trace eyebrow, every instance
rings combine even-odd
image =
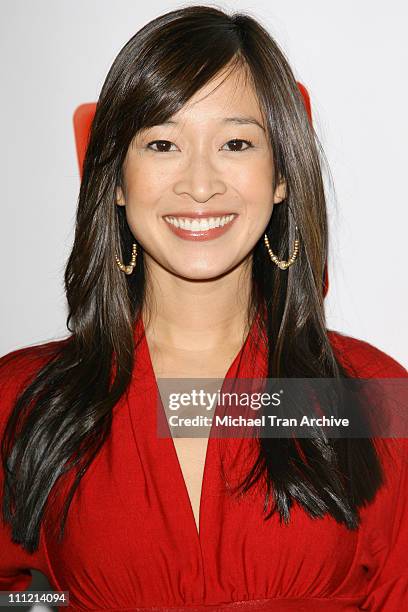
[[[264,127],[258,120],[253,117],[247,116],[237,116],[233,117],[229,117],[220,119],[221,123],[232,123],[241,125],[248,124],[256,125],[264,131],[266,131]],[[173,120],[168,120],[157,125],[176,125],[180,122]]]

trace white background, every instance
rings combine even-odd
[[[406,190],[408,162],[407,78],[408,46],[406,40],[407,4],[402,1],[343,0],[339,2],[290,0],[270,2],[260,1],[219,2],[213,6],[247,11],[263,23],[285,51],[298,81],[308,88],[311,98],[314,123],[328,158],[336,190],[337,202],[328,192],[330,225],[329,293],[325,301],[328,327],[370,342],[408,367],[407,292],[406,256],[408,205]],[[0,354],[31,344],[67,335],[63,274],[72,241],[79,180],[72,122],[73,113],[78,104],[96,101],[108,70],[121,47],[144,24],[160,14],[183,5],[178,2],[122,0],[35,0],[1,0],[0,37],[1,63],[1,213],[0,258],[2,289]]]

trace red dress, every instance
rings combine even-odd
[[[111,436],[83,478],[71,504],[66,525],[66,538],[59,544],[43,526],[39,551],[31,555],[11,541],[9,526],[0,522],[0,590],[25,590],[31,583],[30,567],[45,573],[54,590],[69,591],[70,605],[59,610],[195,610],[308,611],[340,612],[360,610],[395,612],[408,609],[408,464],[407,439],[389,439],[393,459],[386,469],[387,484],[379,490],[373,502],[361,511],[362,524],[358,531],[351,532],[330,517],[312,519],[295,503],[292,509],[290,526],[280,525],[276,515],[266,522],[262,515],[263,496],[255,488],[249,496],[238,499],[228,494],[220,470],[221,460],[226,474],[232,479],[245,457],[250,457],[250,439],[209,438],[203,479],[198,533],[184,479],[172,439],[156,437],[156,410],[157,386],[142,323],[140,318],[135,328],[143,333],[142,341],[136,349],[136,367],[129,393],[115,406]],[[370,344],[329,330],[330,340],[339,358],[361,378],[408,377],[408,372],[398,362]],[[13,352],[19,359],[8,362],[9,353],[0,360],[1,422],[3,426],[19,384],[37,363],[29,358],[36,349],[32,347]],[[257,345],[253,326],[245,343],[228,370],[226,377],[265,377],[265,354],[258,350],[255,367],[248,358],[248,352]]]

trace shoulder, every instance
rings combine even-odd
[[[404,366],[391,356],[367,341],[349,336],[335,330],[327,330],[329,339],[336,355],[346,369],[352,376],[363,379],[391,379],[381,381],[380,385],[373,388],[378,391],[378,395],[371,397],[374,414],[379,418],[386,429],[387,434],[372,437],[376,449],[382,461],[388,483],[383,492],[385,499],[392,499],[394,504],[396,497],[400,496],[400,504],[403,498],[408,511],[408,445],[406,415],[407,385],[405,380],[398,381],[393,379],[408,379],[408,371]]]
[[[360,378],[403,378],[408,377],[408,371],[404,366],[391,356],[367,341],[350,336],[338,331],[332,330],[327,330],[329,340],[337,358],[341,361],[342,365],[353,375]]]
[[[69,340],[69,337],[64,339],[49,341],[39,344],[18,348],[0,356],[0,422],[5,418],[7,411],[7,407],[17,396],[21,392],[28,386],[35,376],[45,365],[56,357],[61,349]]]
[[[40,368],[55,357],[59,350],[67,341],[67,339],[50,341],[39,344],[18,348],[0,356],[0,389],[23,381],[33,375]]]

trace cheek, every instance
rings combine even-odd
[[[162,178],[156,169],[153,169],[151,165],[140,163],[136,168],[132,168],[132,171],[127,172],[126,179],[128,205],[133,208],[142,206],[144,203],[149,204],[157,198],[163,188],[164,175]]]
[[[272,182],[273,184],[273,173],[271,167],[272,162],[268,156],[263,159],[254,159],[253,161],[236,168],[234,175],[234,182],[241,194],[245,195],[245,199],[250,200],[261,201],[265,203],[273,201]]]
[[[157,215],[158,205],[166,188],[164,181],[164,177],[161,179],[158,173],[157,167],[153,169],[152,165],[145,163],[138,163],[137,168],[135,165],[126,175],[127,194],[126,209],[126,216],[129,227],[137,240],[146,248],[150,241],[154,236],[154,230],[155,226],[151,218]]]
[[[267,224],[273,211],[273,192],[272,188],[273,178],[269,163],[260,164],[258,163],[252,167],[248,167],[237,176],[237,189],[245,203],[245,208],[247,219],[248,234],[261,231]]]

